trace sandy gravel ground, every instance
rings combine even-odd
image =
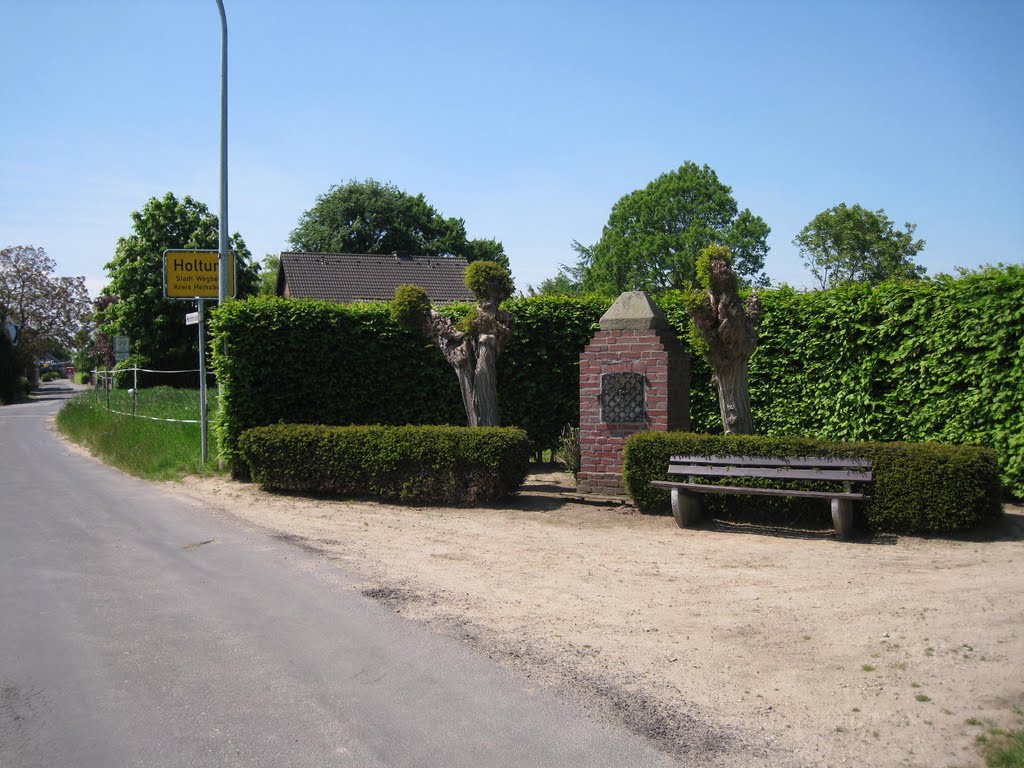
[[[690,764],[717,766],[981,766],[974,740],[989,725],[1020,726],[1024,691],[1024,509],[1009,506],[1002,522],[969,538],[957,540],[890,536],[850,543],[836,542],[828,531],[780,531],[712,523],[682,532],[670,517],[644,516],[625,506],[584,504],[564,497],[572,478],[549,467],[531,475],[523,493],[510,503],[487,508],[418,508],[269,494],[252,485],[215,478],[170,485],[174,492],[203,499],[211,509],[270,531],[366,577],[361,591],[410,619],[455,636],[535,683],[552,687],[599,715],[624,722]]]

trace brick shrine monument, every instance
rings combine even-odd
[[[661,310],[645,291],[624,292],[600,319],[600,329],[580,356],[580,434],[581,466],[577,478],[577,491],[584,494],[624,495],[623,471],[623,446],[628,437],[636,432],[648,430],[674,431],[690,429],[689,400],[689,358]]]

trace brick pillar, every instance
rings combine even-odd
[[[581,468],[576,480],[579,493],[609,495],[625,495],[622,473],[624,443],[631,434],[647,430],[686,430],[690,428],[689,405],[689,359],[663,313],[645,292],[624,292],[601,318],[600,329],[580,357],[580,422]]]

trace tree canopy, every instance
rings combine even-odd
[[[276,286],[280,262],[280,258],[279,254],[266,254],[261,263],[258,274],[260,283],[259,290],[260,295],[272,296],[276,294]]]
[[[709,245],[727,245],[733,255],[733,269],[746,282],[764,282],[763,269],[770,229],[764,220],[745,209],[740,211],[729,186],[722,183],[710,167],[687,162],[676,170],[663,174],[643,188],[625,195],[614,205],[600,240],[593,247],[575,243],[585,290],[609,294],[630,290],[658,291],[669,288],[686,288],[694,285],[697,279],[696,264],[701,251]]]
[[[497,262],[508,268],[508,258],[500,242],[493,239],[468,239],[464,219],[443,216],[420,194],[413,196],[392,185],[368,179],[364,181],[352,180],[344,184],[332,186],[328,192],[318,197],[313,207],[301,215],[297,228],[290,234],[290,243],[293,249],[306,252],[378,254],[405,251],[414,255],[439,256],[464,256],[468,262],[484,260]]]
[[[897,230],[882,208],[873,212],[858,205],[848,206],[843,203],[819,213],[793,240],[805,260],[805,264],[823,288],[854,282],[876,284],[888,279],[917,279],[925,275],[925,268],[912,262],[914,258],[923,248],[926,241],[912,239],[917,225],[906,222],[903,231]]]
[[[195,329],[185,325],[185,315],[196,308],[192,302],[163,298],[163,252],[168,249],[218,250],[218,217],[211,213],[205,204],[187,196],[179,200],[169,191],[163,198],[150,198],[140,211],[132,212],[132,234],[118,239],[114,258],[105,266],[110,282],[103,292],[118,299],[97,313],[98,330],[106,336],[127,335],[131,340],[133,354],[139,354],[155,368],[170,370],[195,368],[198,355],[198,341]],[[242,298],[258,291],[258,277],[250,253],[240,235],[236,233],[230,237],[230,249],[236,253],[236,296]]]
[[[10,318],[21,328],[17,347],[11,347],[7,354],[13,356],[16,366],[24,371],[42,354],[55,348],[66,350],[74,346],[76,336],[90,307],[88,292],[83,277],[55,276],[56,265],[43,248],[31,246],[13,246],[0,249],[0,324]]]

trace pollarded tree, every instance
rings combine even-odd
[[[763,269],[770,227],[747,209],[740,211],[729,186],[722,183],[710,167],[688,162],[676,170],[663,174],[641,189],[624,196],[614,205],[599,242],[590,247],[574,241],[585,290],[612,295],[631,290],[659,291],[669,288],[686,289],[695,285],[697,260],[704,247],[715,244],[728,246],[734,255],[735,271],[748,282],[763,282]]]
[[[709,246],[703,250],[697,264],[698,280],[705,291],[701,294],[692,296],[688,303],[691,316],[702,340],[706,343],[706,351],[717,389],[721,415],[725,434],[753,434],[754,429],[750,403],[748,376],[748,363],[758,344],[756,325],[762,314],[761,302],[755,294],[751,294],[744,304],[738,293],[739,278],[731,266],[732,258],[729,249],[723,246]]]
[[[500,242],[492,239],[468,239],[463,218],[443,217],[421,194],[413,196],[392,185],[369,179],[334,186],[317,198],[314,206],[302,215],[297,228],[291,233],[290,242],[294,250],[310,252],[379,254],[405,251],[415,255],[439,256],[462,256],[470,263],[480,260],[494,261],[508,268],[508,258]]]
[[[913,259],[924,247],[926,241],[912,238],[917,226],[909,222],[905,223],[905,231],[896,230],[894,224],[885,214],[884,209],[873,212],[858,205],[848,206],[844,203],[818,214],[793,240],[822,289],[852,282],[878,283],[888,279],[918,279],[924,275],[925,267],[914,264]]]
[[[468,266],[465,273],[465,282],[477,299],[477,308],[458,325],[432,308],[426,292],[418,286],[401,286],[396,291],[391,310],[392,316],[398,323],[431,337],[457,375],[469,426],[499,426],[499,414],[497,395],[497,359],[511,335],[512,317],[500,307],[501,302],[510,296],[514,288],[510,274],[501,264],[489,261],[475,261]]]
[[[103,290],[105,294],[118,298],[96,314],[98,330],[106,336],[127,335],[131,340],[133,352],[141,355],[155,367],[167,369],[194,368],[199,353],[196,330],[185,325],[185,315],[195,308],[191,302],[165,299],[163,288],[163,252],[168,249],[218,250],[218,219],[203,203],[186,196],[179,200],[169,191],[162,199],[150,198],[140,211],[132,212],[133,234],[119,238],[114,257],[105,267],[111,283]],[[236,232],[230,239],[230,249],[236,253],[236,295],[240,298],[257,293],[258,277],[250,253],[240,235]]]

